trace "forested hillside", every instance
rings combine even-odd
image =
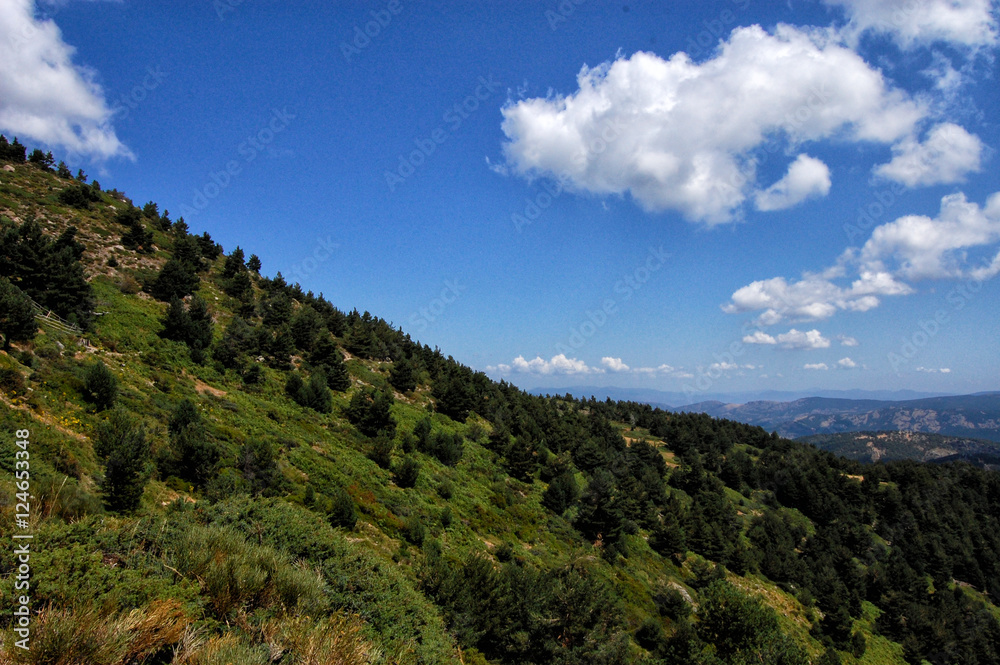
[[[0,330],[6,347],[0,354],[0,535],[33,534],[28,592],[17,586],[19,559],[10,546],[0,556],[2,598],[30,594],[30,650],[20,649],[11,604],[4,611],[1,662],[116,664],[417,663],[514,664],[671,663],[1000,663],[1000,474],[962,463],[891,462],[872,465],[850,461],[748,425],[634,403],[534,396],[472,370],[370,313],[338,310],[336,300],[267,272],[251,248],[224,248],[151,202],[140,206],[42,154],[2,140],[0,151]],[[29,528],[17,525],[20,462],[30,453]]]

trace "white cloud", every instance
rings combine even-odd
[[[630,369],[628,365],[622,362],[621,358],[603,357],[601,362],[605,367],[614,372],[626,372]]]
[[[942,197],[940,212],[936,218],[910,215],[876,227],[863,247],[846,249],[836,264],[819,273],[804,273],[801,280],[790,282],[781,277],[759,280],[736,290],[722,309],[728,313],[761,311],[756,322],[761,325],[774,325],[784,320],[824,320],[843,310],[863,312],[879,306],[882,297],[914,294],[914,288],[904,280],[956,278],[988,279],[1000,273],[1000,254],[975,265],[968,253],[1000,242],[1000,191],[991,195],[982,208],[968,201],[962,192]],[[857,271],[857,277],[846,287],[835,282],[847,276],[848,267]],[[760,341],[747,343],[767,343],[765,336]]]
[[[970,47],[988,46],[997,44],[997,24],[991,0],[825,0],[826,4],[843,6],[850,22],[843,32],[851,41],[856,41],[861,34],[868,31],[889,34],[903,48],[943,41]]]
[[[772,336],[759,330],[750,335],[747,335],[742,338],[743,343],[752,344],[773,345],[777,344],[777,340]]]
[[[21,138],[38,141],[50,146],[60,146],[70,151],[99,158],[119,156],[133,157],[127,147],[121,143],[110,124],[112,113],[91,69],[72,63],[74,49],[63,41],[59,28],[50,20],[37,20],[34,15],[34,3],[30,0],[7,0],[0,4],[0,128]]]
[[[951,368],[927,368],[922,366],[916,368],[916,372],[929,373],[942,373],[946,374],[951,372]]]
[[[912,279],[959,277],[967,274],[967,250],[1000,242],[1000,191],[991,195],[982,209],[976,204],[968,202],[962,192],[943,197],[938,218],[915,215],[906,216],[889,223],[876,227],[860,252],[860,261],[871,270],[890,270],[902,277]]]
[[[763,325],[774,325],[788,318],[795,320],[821,320],[829,318],[839,310],[866,311],[880,305],[879,296],[908,294],[912,291],[911,287],[898,281],[890,274],[865,271],[848,287],[838,286],[825,275],[805,274],[801,280],[789,283],[782,277],[756,281],[733,292],[730,302],[722,307],[728,313],[764,310],[757,322]]]
[[[922,143],[910,136],[892,147],[893,159],[889,162],[876,167],[874,171],[876,175],[913,187],[962,182],[968,173],[980,171],[984,145],[981,140],[958,125],[946,122],[938,124],[930,130]]]
[[[790,165],[785,176],[765,190],[756,192],[755,199],[757,209],[763,211],[783,210],[794,206],[810,197],[827,196],[831,187],[830,171],[826,164],[820,160],[809,156],[803,153]]]
[[[824,371],[829,370],[829,366],[824,363],[813,363],[811,364],[807,364],[803,365],[803,369],[810,370]]]
[[[647,211],[677,210],[692,219],[715,225],[737,218],[748,194],[754,190],[755,168],[750,152],[776,136],[794,145],[826,138],[891,143],[911,134],[927,110],[902,91],[891,88],[880,72],[840,42],[834,31],[778,25],[771,34],[758,26],[735,28],[711,60],[696,64],[683,52],[666,59],[642,51],[593,68],[583,67],[577,78],[579,89],[568,96],[554,95],[511,102],[503,110],[504,152],[511,171],[522,175],[564,178],[571,188],[599,194],[630,194]],[[789,177],[786,203],[806,184],[809,194],[821,191],[815,171],[811,178]]]
[[[844,335],[838,335],[837,338],[840,342],[842,346],[855,347],[860,344],[856,338]]]
[[[511,365],[499,365],[498,369],[502,371],[512,371],[522,373],[549,375],[555,374],[566,375],[604,373],[603,369],[589,367],[584,361],[574,358],[570,359],[563,354],[559,354],[547,360],[538,356],[531,360],[526,360],[523,356],[519,356],[512,361]]]
[[[806,332],[799,331],[793,328],[786,333],[780,334],[776,337],[777,342],[781,344],[788,349],[815,349],[828,348],[830,345],[830,340],[823,337],[819,330],[814,329]]]
[[[857,363],[849,357],[845,357],[838,361],[838,365],[842,368],[848,369],[852,369],[857,367]]]

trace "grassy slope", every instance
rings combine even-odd
[[[253,663],[262,641],[234,625],[231,637],[213,616],[218,597],[208,588],[207,573],[189,560],[200,550],[211,551],[221,529],[236,528],[240,550],[225,554],[238,561],[272,561],[293,591],[303,570],[295,558],[326,571],[328,598],[355,617],[340,617],[344,635],[359,627],[362,646],[383,653],[387,662],[461,662],[438,610],[418,591],[417,574],[423,554],[405,540],[405,519],[418,517],[451,557],[462,558],[475,551],[489,556],[502,542],[512,544],[516,556],[548,568],[586,555],[620,593],[627,622],[634,628],[654,612],[652,590],[667,583],[688,584],[692,572],[663,559],[645,544],[646,533],[629,536],[629,564],[614,567],[601,561],[564,520],[541,507],[542,482],[521,483],[508,478],[494,454],[476,442],[467,442],[463,459],[454,469],[416,452],[423,469],[415,489],[398,489],[389,473],[366,457],[368,442],[340,415],[352,392],[367,384],[385,387],[388,364],[354,359],[347,361],[354,385],[348,394],[334,393],[334,413],[325,416],[299,407],[283,394],[284,373],[264,368],[265,382],[249,391],[236,375],[193,363],[184,345],[157,337],[165,305],[135,291],[135,279],[163,264],[165,251],[142,257],[116,246],[121,230],[110,219],[124,203],[109,199],[87,213],[61,207],[54,199],[62,182],[29,166],[19,166],[17,174],[1,174],[0,214],[19,222],[34,214],[55,234],[73,222],[88,250],[84,260],[102,312],[85,348],[74,337],[43,330],[33,343],[18,348],[33,351],[38,366],[33,370],[0,352],[0,364],[30,377],[28,394],[0,393],[0,429],[4,434],[3,467],[12,468],[9,431],[31,429],[34,532],[38,534],[33,585],[36,600],[57,609],[80,606],[84,598],[108,621],[127,619],[129,609],[176,600],[180,625],[210,637],[204,652]],[[229,457],[247,440],[264,439],[279,445],[280,466],[290,485],[283,500],[233,500],[213,505],[175,479],[156,479],[148,485],[137,516],[115,517],[101,514],[94,478],[101,471],[89,439],[101,417],[81,398],[81,369],[98,358],[112,368],[122,387],[120,403],[144,419],[155,447],[165,445],[168,414],[183,397],[195,401]],[[782,626],[816,658],[823,649],[808,633],[815,616],[791,596],[763,579],[734,579],[783,614]],[[329,527],[322,517],[302,506],[307,481],[322,496],[345,486],[360,510],[360,521],[352,533]],[[430,414],[436,430],[468,432],[470,427],[433,413],[426,385],[392,407],[401,431],[409,431],[418,420]],[[233,303],[210,277],[199,290],[217,318],[216,336],[232,315]],[[0,537],[12,534],[14,488],[10,472],[0,475]],[[863,663],[902,663],[898,647],[881,638],[872,638]],[[753,498],[730,493],[747,520],[759,506]],[[274,604],[259,606],[256,626],[275,613]],[[313,597],[303,590],[297,595],[301,617]],[[646,431],[624,433],[663,446]],[[446,480],[455,488],[447,501],[438,490]],[[4,598],[11,596],[12,579],[0,581]],[[0,557],[5,569],[14,564],[8,552]],[[105,265],[111,254],[120,262],[116,270]],[[166,237],[157,231],[157,246],[170,245]],[[441,517],[447,508],[453,517],[447,527]],[[668,463],[675,464],[672,453],[663,450]],[[218,275],[221,259],[209,274]]]

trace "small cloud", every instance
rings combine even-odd
[[[629,371],[629,366],[622,361],[621,358],[605,357],[601,359],[602,366],[603,365],[611,371],[617,373]]]
[[[951,373],[951,368],[927,368],[922,366],[916,368],[916,372],[929,373],[942,373],[944,374]]]
[[[758,191],[755,196],[756,208],[761,211],[775,211],[790,208],[809,198],[828,195],[831,186],[830,171],[826,164],[820,160],[809,156],[803,153],[790,165],[785,176],[765,190]]]
[[[857,363],[849,357],[845,357],[838,361],[838,365],[842,368],[848,369],[852,369],[857,367]]]
[[[490,160],[489,156],[485,156],[485,160],[488,168],[495,173],[505,177],[509,175],[509,170],[506,165],[498,163],[494,163]]]
[[[742,338],[743,343],[752,344],[756,344],[773,345],[777,343],[776,339],[772,336],[768,334],[758,330],[751,335],[747,335]]]
[[[855,347],[860,344],[856,338],[844,335],[838,335],[837,338],[840,342],[842,346]]]
[[[709,365],[709,371],[715,370],[718,371],[731,371],[739,369],[739,365],[735,363],[725,362],[717,362]]]
[[[814,363],[810,364],[805,364],[802,369],[811,370],[827,371],[830,368],[824,363]]]
[[[919,143],[913,136],[903,140],[893,146],[893,160],[875,168],[875,175],[912,187],[957,183],[963,181],[968,173],[980,171],[984,145],[980,139],[954,123],[940,123],[929,131],[924,141]]]
[[[789,332],[777,335],[776,341],[782,345],[785,349],[817,349],[828,348],[830,345],[830,340],[823,337],[819,330],[814,329],[806,332],[799,331],[793,328]]]

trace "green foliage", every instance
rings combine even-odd
[[[248,269],[254,273],[259,275],[262,266],[261,262],[259,258],[256,254],[251,254],[248,260],[246,265]]]
[[[464,438],[459,432],[452,433],[441,431],[426,439],[418,438],[418,446],[421,451],[431,455],[447,466],[455,466],[462,459],[464,452]],[[421,440],[425,441],[421,446]]]
[[[102,200],[99,192],[84,184],[80,184],[72,185],[65,187],[60,193],[58,197],[59,202],[64,205],[83,210],[89,210],[91,207],[91,203],[98,203]]]
[[[390,438],[394,436],[396,427],[396,422],[391,414],[391,408],[394,402],[392,395],[382,391],[367,388],[355,393],[344,413],[348,420],[364,435],[373,437],[382,432]]]
[[[85,328],[89,326],[93,317],[93,291],[85,277],[81,260],[84,254],[84,246],[76,239],[77,229],[72,225],[54,239],[47,237],[38,223],[32,217],[19,226],[8,225],[0,221],[0,277],[5,277],[43,307]]]
[[[156,299],[168,302],[173,299],[181,299],[195,292],[200,284],[200,279],[195,269],[188,263],[180,261],[175,258],[171,258],[165,264],[153,282],[147,288],[148,292]]]
[[[291,373],[286,383],[285,390],[288,395],[301,406],[312,409],[321,413],[329,413],[332,409],[332,396],[328,387],[326,377],[321,369],[313,372],[308,382],[304,382],[301,376],[296,372]]]
[[[14,137],[13,142],[9,142],[5,135],[0,134],[0,161],[4,161],[18,163],[24,163],[26,160],[26,149],[24,145],[19,142],[17,137]]]
[[[99,361],[89,367],[84,376],[84,397],[95,406],[98,411],[109,409],[115,404],[118,394],[118,380],[108,367],[103,362]]]
[[[714,645],[719,656],[725,661],[737,663],[764,662],[779,665],[805,665],[809,661],[801,648],[780,631],[776,613],[762,604],[759,600],[745,594],[723,579],[709,585],[701,594],[701,603],[698,614],[698,632],[702,639]]]
[[[213,336],[213,322],[205,301],[196,296],[191,301],[189,306],[185,308],[182,301],[177,298],[171,299],[165,317],[162,321],[163,329],[160,334],[164,338],[183,342],[193,350],[204,350],[210,347]]]
[[[145,428],[132,416],[122,409],[115,409],[97,427],[94,451],[104,462],[104,477],[101,483],[105,506],[114,512],[125,512],[135,510],[138,506],[150,474],[149,464],[150,446],[147,440]]]
[[[207,426],[193,402],[186,399],[179,403],[171,416],[168,426],[169,444],[158,459],[158,465],[163,476],[177,476],[199,487],[205,487],[210,479],[215,476],[216,466],[220,462],[221,452],[218,445],[209,435]]]
[[[413,488],[418,480],[420,469],[420,464],[412,457],[406,454],[394,470],[394,480],[397,486],[404,488]]]
[[[3,336],[3,350],[10,351],[12,341],[29,341],[35,338],[38,327],[34,319],[34,312],[29,297],[25,293],[6,278],[0,277],[0,332]]]
[[[416,388],[417,382],[415,371],[412,362],[408,359],[402,358],[394,362],[389,374],[389,381],[392,386],[402,393],[410,392]]]
[[[353,529],[357,521],[357,513],[354,502],[350,495],[341,486],[336,486],[332,494],[328,511],[328,517],[331,525],[349,530]]]
[[[375,438],[368,453],[368,457],[382,468],[387,469],[391,468],[392,458],[392,453],[394,449],[394,443],[392,439],[388,437],[384,431],[380,431]]]
[[[575,503],[579,496],[579,488],[573,475],[567,472],[556,477],[549,485],[542,497],[542,504],[557,514],[561,514],[567,509]]]
[[[247,484],[249,491],[255,495],[268,495],[277,493],[281,490],[284,483],[277,462],[277,453],[274,446],[271,442],[257,439],[253,439],[242,445],[237,455],[236,467],[242,475]]]

